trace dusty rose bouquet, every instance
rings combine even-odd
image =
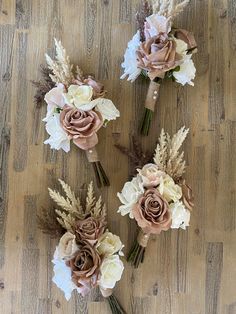
[[[92,163],[95,173],[98,187],[109,185],[109,181],[101,165],[96,149],[98,138],[97,133],[101,127],[106,125],[110,120],[114,120],[121,115],[110,99],[104,98],[106,92],[103,85],[90,75],[84,75],[81,69],[72,65],[68,56],[60,41],[55,40],[56,50],[56,56],[54,61],[46,53],[46,60],[48,65],[48,69],[43,68],[42,71],[44,75],[44,81],[34,82],[38,89],[35,97],[37,104],[43,100],[47,103],[47,115],[43,120],[46,124],[46,130],[50,137],[43,143],[49,144],[51,148],[56,150],[63,149],[66,153],[70,151],[71,140],[77,147],[85,151],[89,162]]]
[[[150,79],[150,82],[145,103],[145,112],[141,127],[141,134],[148,135],[151,121],[159,95],[160,85],[167,79],[171,79],[183,85],[187,84],[194,85],[192,81],[195,77],[196,70],[192,58],[192,53],[196,52],[196,43],[192,34],[185,30],[173,27],[173,20],[179,13],[183,11],[184,7],[188,4],[189,0],[185,0],[176,5],[176,0],[154,0],[150,1],[144,0],[142,9],[136,16],[139,28],[129,43],[124,56],[124,61],[122,65],[124,72],[120,79],[128,78],[129,81],[134,82],[141,73]]]
[[[75,196],[70,187],[63,181],[59,180],[66,195],[66,198],[58,192],[49,188],[49,193],[51,197],[61,209],[56,209],[52,211],[44,211],[38,218],[39,228],[53,236],[62,235],[55,250],[54,256],[52,261],[54,265],[53,269],[54,273],[53,282],[64,292],[66,300],[70,299],[72,291],[75,290],[83,296],[87,295],[94,287],[99,287],[102,294],[108,301],[111,307],[112,313],[119,314],[125,313],[114,296],[113,291],[116,284],[121,278],[124,268],[123,263],[119,257],[124,255],[122,254],[123,245],[119,237],[110,232],[107,228],[106,213],[106,208],[100,196],[96,201],[92,182],[88,185],[87,196],[83,205],[80,198]]]
[[[185,230],[188,225],[189,227],[190,213],[193,206],[193,201],[192,190],[185,180],[183,176],[185,169],[185,161],[183,160],[184,152],[180,153],[179,150],[189,130],[182,127],[172,138],[162,130],[154,155],[154,163],[145,164],[142,169],[137,169],[137,175],[131,181],[126,182],[121,192],[118,196],[122,204],[117,211],[123,216],[129,214],[130,218],[135,219],[140,229],[137,239],[128,256],[128,260],[137,268],[140,262],[143,262],[145,250],[147,246],[149,238],[151,234],[159,234],[163,231],[167,231],[171,228],[181,228]]]

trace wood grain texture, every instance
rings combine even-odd
[[[0,314],[47,314],[56,313],[109,314],[109,307],[96,289],[85,299],[75,294],[67,303],[62,293],[52,282],[52,256],[57,240],[52,240],[37,229],[35,216],[44,206],[53,206],[48,196],[47,186],[58,187],[57,177],[63,178],[78,192],[81,188],[84,192],[86,183],[93,179],[93,173],[84,153],[73,147],[70,154],[50,150],[48,146],[43,145],[46,135],[42,121],[46,107],[37,108],[33,102],[34,89],[29,81],[39,79],[38,67],[44,62],[44,53],[55,54],[53,37],[61,38],[74,63],[79,63],[85,72],[94,74],[105,83],[108,95],[121,111],[121,118],[99,132],[100,140],[98,149],[103,165],[110,177],[111,186],[101,192],[108,206],[108,219],[110,228],[121,236],[127,254],[137,231],[134,222],[115,213],[119,204],[116,193],[120,191],[130,172],[129,161],[115,149],[114,143],[130,146],[132,135],[137,134],[148,84],[140,78],[133,84],[119,80],[123,53],[136,28],[134,15],[142,0],[0,0],[0,219]],[[236,4],[234,0],[191,0],[190,4],[176,21],[174,25],[194,31],[198,45],[198,53],[194,57],[197,69],[195,87],[183,87],[167,82],[160,88],[160,98],[149,138],[142,138],[143,148],[152,151],[162,126],[171,134],[184,124],[191,130],[184,146],[187,163],[187,180],[195,190],[195,206],[188,231],[169,231],[150,239],[145,262],[139,270],[134,270],[127,264],[121,281],[114,292],[129,314],[236,314],[236,270],[235,266],[236,254],[235,238],[236,234],[236,168],[235,164],[236,146]]]

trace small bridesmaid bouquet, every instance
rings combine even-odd
[[[120,79],[128,77],[128,81],[134,82],[137,78],[141,74],[150,79],[150,83],[147,93],[145,104],[145,111],[141,127],[141,134],[148,135],[151,122],[159,96],[160,87],[166,79],[171,79],[183,85],[187,84],[194,85],[192,81],[195,77],[196,70],[192,59],[192,55],[196,50],[196,43],[192,34],[185,30],[173,27],[173,20],[182,11],[189,1],[185,0],[176,5],[176,0],[154,0],[150,1],[144,0],[141,12],[137,13],[136,17],[138,25],[138,30],[129,43],[124,56],[124,61],[122,65],[124,72]]]
[[[185,169],[184,152],[180,153],[179,150],[188,133],[188,129],[182,127],[172,138],[162,130],[154,156],[154,163],[145,164],[142,169],[137,169],[137,175],[131,181],[126,182],[121,192],[117,194],[122,204],[117,211],[123,216],[129,214],[130,219],[135,219],[140,229],[138,236],[128,256],[128,260],[136,269],[142,261],[143,263],[145,250],[148,244],[148,241],[151,234],[159,234],[163,231],[167,231],[171,228],[181,228],[185,230],[189,225],[190,217],[190,212],[193,206],[193,200],[192,189],[185,181],[183,176]]]
[[[54,61],[46,53],[46,60],[49,68],[41,68],[44,79],[39,82],[33,82],[38,89],[35,96],[35,100],[38,105],[44,100],[47,104],[47,116],[43,119],[49,138],[43,143],[49,144],[51,148],[56,150],[63,149],[66,153],[70,151],[70,147],[71,141],[78,147],[86,152],[87,159],[93,166],[98,187],[109,185],[109,181],[99,159],[96,148],[98,141],[97,133],[102,126],[106,126],[109,121],[114,120],[121,115],[110,99],[104,98],[106,92],[103,85],[90,75],[84,75],[81,69],[77,66],[72,65],[68,56],[60,41],[55,40],[56,50],[56,56]]]
[[[55,250],[54,256],[52,261],[54,265],[53,269],[54,273],[53,281],[64,293],[66,299],[70,300],[72,291],[75,290],[84,297],[95,287],[99,287],[104,298],[109,302],[113,314],[124,314],[124,311],[113,294],[113,290],[116,284],[121,278],[124,268],[123,263],[119,257],[123,255],[122,250],[124,246],[121,242],[120,238],[109,231],[106,227],[107,223],[106,218],[106,208],[101,199],[101,195],[96,201],[94,193],[92,181],[88,187],[86,200],[83,204],[66,183],[59,179],[59,181],[67,197],[62,196],[59,192],[49,189],[49,193],[51,197],[60,208],[52,211],[43,211],[42,215],[38,217],[38,224],[40,229],[44,232],[54,236],[62,235]]]

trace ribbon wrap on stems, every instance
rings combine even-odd
[[[145,103],[145,109],[144,116],[142,121],[141,130],[141,134],[146,136],[149,132],[150,126],[152,120],[153,112],[154,114],[156,104],[159,97],[160,84],[159,83],[152,80],[150,82],[146,98]]]
[[[150,237],[150,233],[143,233],[145,232],[141,229],[140,229],[136,240],[134,244],[129,253],[128,258],[128,262],[129,262],[136,268],[138,268],[139,264],[143,262],[144,261],[145,251],[146,248]]]
[[[85,151],[88,161],[92,164],[94,171],[96,179],[97,186],[100,187],[105,186],[109,186],[110,184],[109,180],[99,160],[98,154],[95,145],[92,149],[91,147],[90,149]]]

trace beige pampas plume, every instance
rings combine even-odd
[[[162,15],[172,20],[176,17],[182,12],[189,2],[189,0],[185,0],[177,4],[176,2],[178,1],[174,0],[152,0],[153,13],[160,15]]]
[[[67,86],[71,84],[72,83],[74,79],[73,70],[73,66],[70,62],[69,56],[68,56],[64,47],[63,47],[61,42],[54,38],[56,49],[56,53],[55,60],[54,60],[47,54],[45,54],[46,60],[49,68],[52,72],[54,74],[50,74],[52,81],[56,83],[56,84],[61,83]]]
[[[183,174],[185,170],[184,152],[178,152],[183,143],[190,129],[186,129],[184,125],[172,138],[162,129],[159,139],[159,143],[157,145],[154,156],[154,162],[158,165],[159,169],[165,172],[176,180],[178,180]]]

